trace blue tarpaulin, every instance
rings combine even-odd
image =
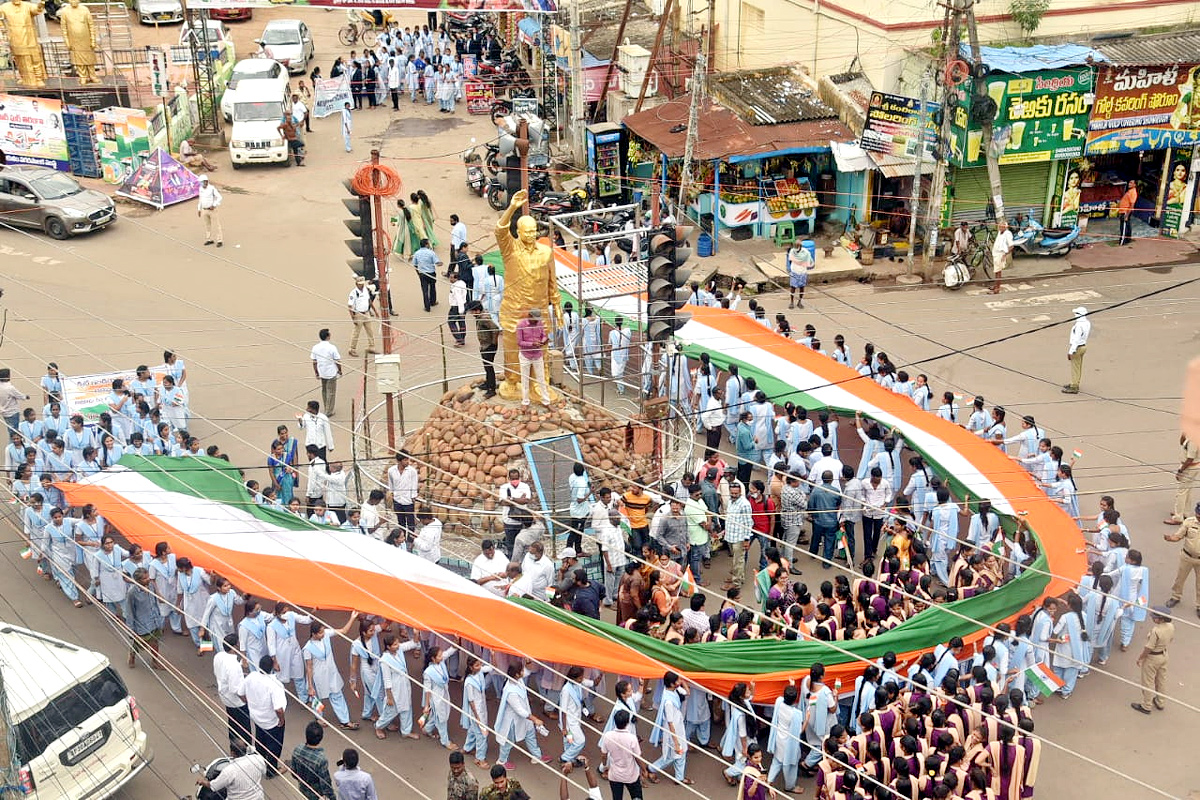
[[[539,37],[541,32],[541,22],[537,19],[533,17],[524,17],[518,23],[518,27],[520,31],[531,43]]]
[[[1097,50],[1083,45],[1069,44],[1060,45],[1041,45],[1022,47],[980,47],[982,62],[988,66],[990,70],[1014,73],[1029,72],[1046,69],[1056,69],[1087,64],[1089,56],[1095,62],[1107,61],[1104,55]],[[971,48],[965,44],[960,46],[961,55],[969,60],[971,54]]]

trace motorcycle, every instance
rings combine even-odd
[[[973,279],[973,272],[968,262],[959,254],[955,253],[950,256],[943,272],[943,279],[946,289],[957,290],[962,288]]]
[[[1015,233],[1013,239],[1013,255],[1062,257],[1069,253],[1081,233],[1078,225],[1067,228],[1045,228],[1033,218],[1031,214]]]
[[[590,192],[584,189],[578,188],[568,192],[546,192],[537,201],[530,204],[530,213],[536,220],[545,220],[554,215],[583,210],[590,197]]]
[[[466,184],[469,190],[481,198],[485,194],[485,174],[481,164],[481,159],[474,147],[463,152],[463,160],[466,167]]]
[[[223,769],[233,762],[229,756],[222,756],[210,762],[206,767],[198,764],[192,766],[190,771],[194,774],[203,774],[206,779],[211,782],[218,777]],[[214,791],[198,784],[195,786],[194,800],[226,800],[226,790]]]
[[[499,61],[492,61],[482,58],[478,63],[478,74],[477,79],[492,83],[496,91],[501,91],[511,86],[520,89],[526,89],[532,86],[532,82],[514,49],[510,49],[503,52]]]

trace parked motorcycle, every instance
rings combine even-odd
[[[544,220],[554,215],[584,210],[590,198],[590,191],[580,188],[566,192],[546,192],[537,201],[530,204],[530,213],[535,219]]]
[[[492,83],[495,91],[499,92],[510,87],[524,89],[532,86],[532,81],[516,53],[515,49],[510,49],[503,52],[499,61],[483,59],[478,62],[478,79]]]
[[[466,167],[466,184],[469,190],[481,198],[484,194],[486,179],[482,165],[482,160],[474,146],[463,153],[463,160]]]
[[[1067,228],[1045,228],[1034,219],[1031,212],[1030,216],[1016,226],[1013,239],[1013,255],[1062,257],[1068,254],[1081,233],[1078,225]]]
[[[960,254],[951,254],[943,271],[943,279],[946,289],[957,290],[962,288],[973,279],[973,272],[969,263]]]

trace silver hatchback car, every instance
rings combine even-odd
[[[54,239],[64,239],[104,227],[114,222],[117,216],[114,203],[109,196],[101,192],[84,188],[70,176],[48,168],[18,165],[0,168],[0,221],[13,225],[43,230]]]

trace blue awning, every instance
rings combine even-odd
[[[521,19],[518,23],[518,27],[520,32],[531,41],[538,38],[541,32],[541,22],[536,18],[527,16]]]
[[[1054,69],[1088,64],[1090,59],[1095,62],[1104,62],[1108,59],[1099,51],[1087,46],[1074,44],[1063,44],[1059,45],[1041,45],[1021,47],[980,47],[982,62],[992,70],[1013,73],[1032,72],[1048,69]],[[960,47],[960,55],[969,60],[971,56],[971,47],[963,43]]]

